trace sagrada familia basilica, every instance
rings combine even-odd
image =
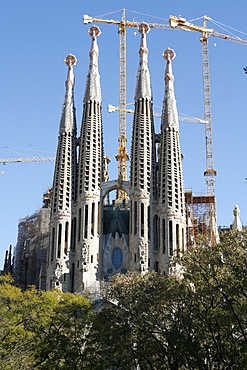
[[[44,205],[37,213],[20,220],[17,245],[15,251],[14,273],[17,284],[24,288],[32,283],[41,289],[51,289],[56,288],[70,292],[96,291],[116,273],[155,271],[159,274],[173,273],[171,258],[181,254],[195,243],[196,234],[205,234],[211,242],[217,240],[216,205],[214,194],[195,196],[189,191],[184,190],[182,155],[180,148],[178,115],[174,90],[174,76],[171,68],[176,53],[170,49],[163,51],[164,65],[164,95],[160,128],[160,132],[156,133],[154,127],[152,92],[148,62],[147,34],[150,28],[143,22],[139,27],[140,39],[139,60],[134,97],[134,113],[132,129],[129,181],[120,176],[115,180],[108,180],[108,159],[104,151],[102,117],[102,106],[100,77],[98,67],[98,45],[97,40],[101,30],[96,26],[92,26],[89,31],[91,38],[90,58],[83,104],[83,112],[79,136],[77,136],[77,127],[74,100],[74,67],[76,63],[76,56],[68,55],[65,60],[68,71],[66,82],[66,90],[59,130],[53,185],[48,193],[44,195]],[[113,191],[122,196],[111,202],[108,194]],[[239,210],[237,209],[235,219],[236,226],[239,219]]]
[[[68,73],[64,106],[61,120],[52,194],[50,232],[51,237],[48,255],[47,282],[47,289],[58,287],[67,291],[78,291],[95,286],[96,282],[105,279],[117,272],[157,270],[161,274],[169,272],[171,256],[179,251],[183,252],[186,247],[186,216],[181,154],[179,140],[179,130],[178,117],[174,92],[174,80],[172,72],[172,63],[175,53],[168,49],[163,54],[166,61],[165,86],[161,130],[159,137],[159,161],[157,155],[152,106],[152,93],[148,63],[148,52],[146,39],[147,25],[143,24],[138,27],[141,35],[140,60],[137,76],[135,95],[135,107],[133,124],[130,172],[130,181],[104,181],[105,166],[102,127],[100,78],[98,68],[98,51],[97,38],[100,29],[94,25],[89,31],[92,39],[89,71],[87,77],[83,106],[83,114],[79,142],[79,154],[77,159],[77,144],[75,114],[73,95],[74,81],[73,66],[76,62],[75,56],[69,55],[66,59]],[[107,194],[114,189],[119,189],[127,193],[125,204],[109,205]]]

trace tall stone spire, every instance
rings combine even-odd
[[[99,49],[97,43],[97,38],[101,33],[100,29],[96,26],[92,26],[89,30],[88,32],[92,39],[92,43],[90,52],[89,54],[90,58],[90,62],[89,71],[87,77],[85,93],[84,98],[84,104],[92,100],[96,101],[101,103],[101,94],[100,81],[100,77],[98,69],[98,63]]]
[[[65,63],[68,68],[68,73],[65,85],[66,89],[65,97],[60,124],[57,150],[53,184],[51,210],[50,235],[50,245],[47,278],[47,289],[56,288],[66,291],[69,291],[69,256],[71,240],[71,224],[73,208],[75,201],[76,155],[76,123],[74,101],[73,93],[74,85],[74,78],[73,67],[77,61],[74,55],[69,54],[65,59]]]
[[[179,131],[178,116],[174,91],[174,78],[172,70],[172,61],[176,56],[175,52],[168,48],[163,54],[163,58],[167,61],[164,79],[165,81],[165,93],[162,110],[162,129],[170,128],[174,128],[177,132]]]
[[[169,260],[173,254],[178,254],[184,251],[185,247],[185,240],[186,224],[185,209],[184,188],[182,168],[182,157],[180,149],[178,115],[174,91],[174,77],[172,71],[172,60],[175,56],[175,51],[168,49],[162,54],[167,63],[165,73],[165,92],[162,110],[161,127],[160,160],[159,158],[159,181],[158,185],[159,193],[159,197],[157,217],[157,242],[159,250],[159,269],[160,273],[169,272]]]
[[[76,230],[76,239],[71,253],[72,291],[80,291],[86,288],[92,290],[96,282],[98,274],[97,265],[98,267],[101,220],[100,194],[101,184],[103,180],[103,141],[102,126],[100,76],[98,70],[98,51],[97,38],[100,34],[100,29],[96,26],[92,26],[89,30],[89,34],[92,39],[91,49],[89,54],[90,58],[90,62],[89,71],[87,77],[86,86],[83,104],[83,115],[80,135],[77,192],[77,207],[76,216],[73,221],[73,229]]]
[[[141,35],[141,41],[139,53],[140,57],[139,67],[137,75],[135,95],[135,109],[133,122],[130,177],[130,190],[129,194],[130,200],[130,235],[129,270],[148,271],[150,264],[150,240],[152,240],[152,236],[150,232],[150,226],[153,213],[152,209],[154,194],[155,156],[154,131],[152,104],[152,94],[149,69],[148,68],[148,51],[146,39],[146,35],[149,31],[149,26],[143,22],[139,27],[139,32]]]
[[[143,23],[141,24],[140,24],[138,29],[140,34],[141,34],[141,42],[139,52],[140,58],[139,67],[137,75],[136,87],[135,96],[135,101],[136,101],[143,98],[152,99],[152,94],[150,80],[150,75],[148,65],[148,50],[147,45],[146,34],[149,33],[150,29],[148,25],[149,24]]]

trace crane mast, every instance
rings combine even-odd
[[[127,141],[126,132],[126,21],[125,8],[122,15],[122,19],[120,23],[118,32],[120,36],[120,90],[119,113],[119,140],[118,153],[116,156],[118,163],[118,181],[121,186],[122,182],[127,180],[127,161],[129,158],[126,145]],[[117,195],[117,200],[120,201],[126,200],[127,198],[126,192],[125,192],[118,188]]]
[[[214,167],[213,155],[212,132],[212,122],[211,105],[210,82],[209,58],[208,53],[208,33],[212,34],[214,30],[212,29],[208,29],[206,25],[206,21],[207,17],[205,15],[203,22],[203,26],[197,26],[192,24],[188,22],[183,18],[176,17],[174,16],[170,16],[169,21],[172,28],[178,27],[185,30],[201,32],[201,36],[200,41],[202,45],[202,66],[203,86],[204,108],[205,133],[206,149],[206,169],[204,172],[207,188],[207,193],[212,196],[215,192],[214,187],[214,178],[217,173]]]
[[[202,47],[202,64],[203,86],[204,108],[205,129],[206,151],[206,170],[204,171],[204,175],[206,180],[207,190],[208,194],[211,195],[215,193],[214,186],[214,181],[215,183],[214,177],[218,174],[214,168],[213,151],[212,128],[211,100],[210,87],[210,72],[209,67],[208,44],[208,39],[207,32],[203,30],[200,40]],[[206,29],[206,17],[204,17],[203,24],[203,28]]]
[[[208,54],[208,37],[211,36],[218,37],[223,39],[240,43],[247,45],[247,41],[236,37],[226,35],[216,32],[211,28],[207,28],[206,21],[212,19],[206,16],[203,17],[203,26],[198,26],[186,21],[185,17],[183,18],[170,15],[169,20],[170,26],[173,28],[177,28],[183,30],[200,32],[201,36],[200,41],[202,45],[202,64],[203,86],[204,108],[205,133],[206,147],[206,169],[204,172],[205,180],[206,178],[207,191],[209,195],[213,195],[215,193],[214,184],[215,180],[214,179],[217,173],[214,167],[213,155],[212,132],[212,122],[211,105],[210,82],[209,57]]]

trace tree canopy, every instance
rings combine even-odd
[[[24,292],[12,285],[10,278],[3,276],[0,281],[0,318],[1,322],[0,333],[0,369],[88,369],[88,363],[90,357],[90,353],[85,354],[84,348],[92,321],[92,311],[90,301],[78,294],[63,293],[55,290],[53,291],[41,292],[32,287]]]
[[[222,234],[220,243],[210,246],[203,244],[189,249],[180,259],[174,260],[174,264],[183,272],[178,275],[168,275],[160,276],[155,273],[117,275],[112,280],[106,295],[94,304],[81,295],[54,291],[41,292],[32,287],[24,292],[14,286],[9,276],[0,276],[0,369],[46,369],[135,370],[160,370],[167,369],[176,370],[247,369],[247,230],[240,232],[226,232]]]
[[[173,369],[247,369],[247,232],[232,232],[222,233],[220,243],[210,246],[205,244],[189,249],[180,260],[174,261],[183,272],[182,277],[173,275],[159,276],[155,273],[118,275],[113,280],[108,297],[113,304],[98,319],[111,323],[104,327],[105,336],[102,340],[108,339],[108,344],[104,352],[105,361],[110,358],[110,353],[114,353],[115,361],[112,366],[117,369],[130,369],[136,365],[140,369],[151,370]]]

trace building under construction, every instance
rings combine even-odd
[[[182,165],[182,155],[180,149],[178,116],[174,91],[174,77],[172,71],[172,62],[176,53],[168,48],[163,54],[166,64],[164,77],[165,81],[160,133],[155,133],[154,126],[151,81],[148,65],[147,35],[150,26],[142,22],[138,29],[141,36],[135,94],[135,108],[133,122],[129,182],[124,175],[127,156],[125,149],[125,138],[120,135],[118,160],[119,164],[118,179],[110,181],[107,177],[108,169],[104,153],[101,110],[101,90],[98,66],[98,48],[97,39],[100,34],[99,27],[92,26],[89,31],[92,40],[90,54],[89,67],[83,104],[83,113],[80,136],[77,137],[74,100],[74,67],[77,58],[70,54],[65,60],[68,69],[65,97],[60,125],[53,186],[50,206],[44,207],[37,213],[20,221],[18,241],[15,254],[15,273],[20,286],[24,288],[31,283],[43,288],[46,280],[46,289],[58,288],[65,291],[97,290],[101,281],[106,281],[115,273],[155,271],[160,274],[172,272],[171,257],[184,252],[187,248],[189,235],[191,244],[195,235],[200,232],[206,233],[213,228],[209,235],[217,235],[214,194],[209,198],[214,210],[207,206],[209,197],[197,198],[189,195],[185,197]],[[110,205],[108,195],[113,190],[117,190],[117,199]]]
[[[213,186],[215,171],[211,160],[206,170],[208,178],[208,195],[195,195],[190,191],[184,191],[182,156],[180,148],[178,115],[175,96],[172,66],[175,55],[173,50],[167,49],[163,52],[164,64],[164,98],[162,104],[160,131],[155,133],[151,79],[148,64],[147,35],[149,31],[149,25],[143,22],[137,26],[140,36],[139,60],[134,97],[135,106],[133,119],[130,158],[126,151],[126,139],[124,127],[124,78],[125,68],[122,61],[120,95],[120,124],[117,180],[110,180],[108,176],[109,159],[105,154],[103,139],[101,86],[98,64],[98,38],[101,32],[97,26],[92,26],[89,30],[91,45],[89,56],[89,65],[83,102],[83,111],[79,137],[77,134],[77,126],[74,101],[74,67],[77,61],[75,56],[70,54],[66,58],[67,73],[65,97],[61,117],[52,191],[46,194],[43,208],[33,215],[20,220],[17,245],[15,251],[15,280],[23,289],[32,284],[42,289],[51,289],[56,288],[69,292],[95,291],[115,273],[155,271],[160,274],[173,273],[171,261],[173,256],[180,255],[188,248],[196,244],[198,235],[206,236],[209,243],[217,242],[216,202]],[[119,23],[121,45],[124,49],[125,20]],[[129,181],[126,175],[126,159],[130,159],[130,168]],[[116,198],[111,203],[109,195],[113,191],[117,193]],[[210,124],[207,128],[210,139],[211,131]]]
[[[43,203],[43,207],[33,214],[19,220],[18,227],[18,237],[14,257],[14,280],[17,286],[24,290],[29,286],[33,285],[40,289],[46,290],[46,275],[47,253],[49,245],[49,233],[50,211],[50,192],[44,194]]]

